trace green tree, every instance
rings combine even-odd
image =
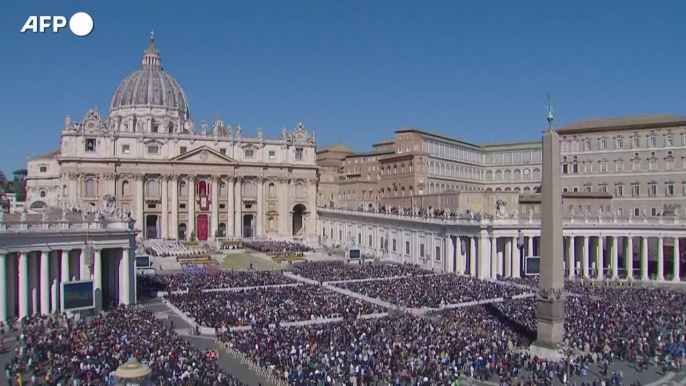
[[[26,197],[25,180],[27,173],[27,169],[18,169],[13,172],[14,178],[12,182],[10,187],[8,187],[8,191],[16,194],[17,201],[25,201]]]

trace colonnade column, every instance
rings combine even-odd
[[[145,176],[142,174],[138,174],[134,176],[135,180],[136,188],[135,202],[136,208],[135,212],[136,216],[136,223],[135,228],[136,228],[142,231],[142,237],[145,238],[144,208],[145,204],[144,199],[144,180]]]
[[[648,238],[644,236],[641,239],[641,280],[648,280],[649,276],[648,261]]]
[[[596,253],[597,261],[596,259],[597,269],[597,279],[603,279],[604,275],[604,236],[598,236],[597,240],[596,249]]]
[[[464,259],[462,247],[462,241],[461,236],[457,236],[454,240],[454,255],[451,254],[451,263],[453,268],[452,272],[460,274],[464,273]]]
[[[477,253],[476,239],[475,237],[469,237],[470,243],[469,251],[470,253],[469,259],[470,259],[469,265],[470,269],[470,275],[474,277],[476,277],[477,273],[476,262],[476,251]]]
[[[120,279],[120,284],[123,289],[122,294],[124,299],[120,299],[120,303],[127,305],[131,305],[131,263],[133,259],[131,257],[132,252],[133,252],[131,248],[122,248],[122,262],[124,275]]]
[[[257,215],[256,228],[257,236],[263,236],[264,234],[263,224],[264,218],[264,191],[263,193],[264,178],[260,177],[256,178],[257,186]]]
[[[94,271],[93,286],[94,294],[95,310],[98,311],[102,310],[102,249],[96,249],[94,255],[93,261]]]
[[[243,237],[242,230],[242,207],[243,203],[242,198],[242,187],[243,177],[236,177],[235,190],[235,216],[234,220],[235,228],[235,235],[239,237]]]
[[[619,274],[618,252],[619,248],[618,241],[618,237],[616,236],[612,236],[612,253],[611,257],[612,275],[612,279],[617,279]]]
[[[633,238],[630,234],[626,239],[625,252],[625,265],[627,272],[627,279],[633,279]]]
[[[70,267],[69,263],[70,251],[68,250],[62,250],[61,252],[60,261],[61,265],[60,270],[60,283],[70,282]],[[61,290],[61,283],[59,289],[60,297],[60,301],[62,300],[63,294]],[[57,308],[59,310],[62,308],[58,305]]]
[[[490,277],[494,279],[497,275],[497,271],[498,267],[497,262],[497,247],[498,239],[493,235],[491,235],[490,240]]]
[[[680,239],[675,236],[673,243],[673,276],[672,281],[676,282],[680,282]]]
[[[19,265],[18,270],[19,282],[18,286],[19,302],[19,318],[21,319],[29,315],[29,286],[28,265],[28,261],[29,255],[26,251],[19,254]]]
[[[503,273],[505,277],[512,277],[512,247],[513,243],[512,242],[512,238],[507,238],[506,241],[504,254],[505,260],[505,265],[504,269],[502,273]]]
[[[168,188],[170,177],[169,175],[162,175],[160,180],[161,184],[161,205],[162,209],[161,220],[161,234],[158,236],[164,239],[169,238],[169,204],[168,200],[169,196]]]
[[[517,242],[517,237],[513,237],[511,242],[512,242],[513,249],[512,270],[512,277],[516,278],[520,278],[521,268],[521,250]]]
[[[278,199],[279,213],[279,235],[283,237],[289,236],[288,217],[289,182],[288,178],[282,178],[279,180],[280,186],[280,194]],[[344,233],[343,237],[346,238],[348,234]]]
[[[196,176],[189,176],[188,179],[188,218],[187,237],[190,241],[191,234],[193,234],[197,240],[197,236],[195,226],[195,198],[196,180],[197,180]]]
[[[59,271],[60,267],[60,262],[59,260],[62,255],[58,252],[50,255],[49,262],[50,260],[50,291],[51,299],[50,301],[51,305],[50,309],[51,313],[56,313],[58,310],[58,301],[59,287],[60,275]]]
[[[3,278],[3,279],[0,283],[0,322],[4,323],[7,319],[7,292],[8,280],[3,280],[6,278],[8,277],[6,272],[7,254],[0,254],[0,278]]]
[[[664,281],[664,244],[663,237],[659,235],[657,239],[658,243],[657,248],[658,250],[657,259],[657,280],[660,281]]]
[[[178,238],[178,221],[179,215],[178,211],[179,205],[178,201],[179,191],[178,187],[179,177],[178,175],[171,175],[168,182],[171,186],[171,218],[168,231],[168,236],[174,239]]]
[[[211,229],[210,238],[215,240],[215,236],[218,234],[219,216],[219,185],[221,182],[221,178],[213,176],[211,179],[211,193],[212,197],[211,210]]]
[[[227,180],[227,197],[228,195],[227,210],[228,215],[227,218],[227,224],[226,228],[227,236],[235,236],[235,230],[234,219],[235,215],[234,210],[234,177],[229,177]]]
[[[583,277],[586,278],[590,278],[589,268],[590,256],[589,251],[590,253],[589,242],[589,237],[587,236],[582,236],[583,243],[582,250],[582,269]]]
[[[526,256],[533,256],[534,254],[533,246],[534,244],[534,236],[529,236],[527,242],[527,247]]]
[[[80,250],[79,261],[79,280],[90,280],[90,270],[87,264],[86,258],[87,259],[86,253],[88,250],[85,245],[84,248]]]
[[[42,251],[40,261],[40,313],[46,315],[50,313],[50,300],[49,263],[50,251]],[[35,308],[33,312],[36,312]]]
[[[478,242],[478,249],[479,257],[478,262],[479,266],[477,272],[476,270],[476,275],[481,279],[487,278],[490,274],[489,265],[490,265],[491,243],[490,239],[487,231],[481,231]]]
[[[444,261],[444,266],[447,271],[451,273],[457,273],[457,266],[455,256],[455,248],[453,242],[452,236],[446,234],[445,241],[445,249],[446,261]]]
[[[567,260],[568,278],[572,280],[575,276],[576,265],[575,250],[575,236],[569,236],[567,239]]]

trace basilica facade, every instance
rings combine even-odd
[[[312,240],[316,238],[316,211],[317,173],[314,132],[309,133],[301,122],[292,129],[283,128],[280,138],[265,138],[261,127],[257,128],[256,135],[248,136],[239,123],[234,129],[219,118],[211,124],[203,119],[198,132],[190,116],[189,103],[179,83],[162,68],[160,55],[151,36],[150,43],[144,53],[140,68],[126,77],[115,91],[107,116],[102,116],[97,109],[90,109],[82,120],[73,122],[69,116],[65,119],[59,151],[31,159],[28,164],[27,193],[29,207],[99,204],[106,198],[114,197],[118,205],[131,210],[135,225],[145,238],[186,239],[211,240],[218,237],[268,237],[276,239]]]

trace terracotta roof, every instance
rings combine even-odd
[[[610,118],[603,119],[585,120],[578,121],[571,124],[555,129],[560,133],[587,132],[623,129],[661,127],[670,127],[682,125],[686,125],[686,117],[667,114],[657,114],[655,115],[650,115]]]
[[[52,159],[61,154],[61,150],[59,149],[37,156],[28,158],[30,159],[28,160],[47,159]]]
[[[330,145],[329,145],[317,150],[317,153],[325,151],[332,151],[343,152],[354,153],[354,150],[352,149],[348,146],[343,143],[338,143]]]
[[[470,146],[478,150],[479,146],[461,139],[455,138],[441,134],[443,133],[429,132],[409,127],[396,130],[396,133],[413,132],[419,133],[421,135],[428,136],[443,140],[450,141],[458,142],[464,145]]]

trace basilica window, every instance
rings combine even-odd
[[[130,154],[130,145],[122,145],[122,153],[125,154]]]
[[[246,181],[244,185],[244,195],[248,197],[252,197],[254,195],[253,190],[253,185],[251,181]]]
[[[187,147],[183,146],[181,146],[179,152],[179,154],[183,154],[187,152]]]
[[[85,184],[86,192],[86,197],[95,197],[96,192],[95,181],[92,179],[88,179]]]
[[[654,136],[650,136],[648,139],[648,146],[651,147],[656,147],[657,145],[657,138]]]
[[[303,184],[301,183],[297,183],[295,189],[295,194],[297,198],[302,198],[304,195],[304,191]]]
[[[159,148],[158,146],[150,145],[152,146],[147,146],[147,153],[150,154],[158,154],[159,152]]]
[[[303,158],[303,148],[296,148],[295,151],[295,159],[298,160],[302,160]]]
[[[226,194],[226,184],[222,182],[219,186],[219,195],[221,196],[225,196]]]
[[[185,196],[186,187],[186,183],[184,181],[180,181],[178,185],[178,197]]]
[[[273,159],[277,158],[275,156],[275,151],[269,151],[269,159]]]
[[[220,153],[220,154],[225,155],[226,155],[226,148],[221,148],[219,149]]]
[[[670,135],[665,137],[665,146],[669,147],[673,146],[674,141],[673,140],[673,136]]]
[[[96,139],[92,138],[87,138],[85,141],[85,151],[89,153],[94,153],[96,150]]]
[[[254,150],[252,149],[246,149],[245,148],[244,153],[245,158],[253,158],[254,156]]]
[[[268,191],[269,197],[273,198],[276,197],[276,190],[275,185],[274,183],[270,183],[268,187]],[[333,198],[333,193],[331,198],[332,200]],[[332,188],[333,190],[333,187]]]
[[[146,185],[146,195],[149,196],[156,196],[157,194],[157,185],[155,180],[149,180]]]
[[[540,169],[536,168],[534,169],[533,170],[533,179],[536,180],[540,180],[541,176],[541,174]]]
[[[122,184],[122,194],[123,196],[127,196],[130,195],[130,185],[128,181],[123,181]]]
[[[618,149],[622,149],[623,147],[623,138],[620,137],[615,139],[615,148]]]

